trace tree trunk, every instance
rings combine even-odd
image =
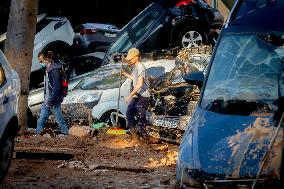
[[[34,44],[34,39],[35,35],[37,18],[38,6],[38,0],[11,0],[11,2],[7,32],[7,37],[4,50],[7,58],[11,65],[18,73],[21,80],[21,92],[19,100],[19,125],[22,131],[27,129],[27,115],[28,101],[29,87],[32,59]]]

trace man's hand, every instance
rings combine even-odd
[[[125,96],[125,102],[128,103],[129,103],[132,97],[131,96],[127,96],[126,98]]]

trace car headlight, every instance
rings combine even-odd
[[[79,98],[78,102],[82,103],[98,101],[100,99],[101,95],[101,93],[91,93],[93,94],[88,94],[84,95]]]

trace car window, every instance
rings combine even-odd
[[[147,32],[152,24],[154,23],[156,19],[159,15],[160,11],[156,10],[153,10],[148,14],[142,17],[134,23],[132,27],[136,35],[136,38],[138,39],[142,38],[140,37]]]
[[[101,59],[97,58],[98,57],[88,56],[82,56],[84,57],[79,57],[74,60],[74,63],[73,63],[76,75],[76,76],[81,75],[85,73],[90,72],[100,67],[101,63]]]
[[[41,20],[37,23],[36,28],[36,34],[39,32],[51,22],[53,21],[50,19],[45,19],[45,18]]]
[[[83,28],[84,30],[84,26],[81,24],[77,26],[74,30],[75,33],[79,33]]]
[[[81,83],[80,84],[80,88],[83,90],[105,90],[109,89],[118,88],[120,83],[120,75],[119,71],[114,73],[112,71],[110,75],[105,75],[102,77],[91,77],[86,79]],[[127,77],[123,76],[121,82],[122,83],[127,79],[125,78]]]
[[[248,115],[256,112],[269,113],[276,111],[278,98],[284,94],[283,87],[283,80],[282,76],[284,60],[284,32],[271,32],[267,33],[261,33],[226,35],[221,40],[215,55],[210,71],[202,99],[201,104],[202,107],[215,112],[226,114]]]
[[[88,90],[104,90],[113,88],[117,88],[119,87],[120,79],[120,74],[119,74],[121,66],[119,65],[113,64],[109,64],[109,65],[101,67],[92,72],[88,77],[86,77],[81,81],[79,83],[75,88],[75,89]],[[126,79],[126,77],[122,77],[121,83],[122,82],[123,83]]]
[[[0,65],[0,87],[1,87],[6,83],[6,79],[5,75],[4,70],[1,64]]]
[[[132,43],[129,36],[127,31],[126,31],[120,35],[116,40],[111,47],[111,49],[109,51],[108,55],[110,55],[114,53],[115,52],[125,52],[131,47]]]

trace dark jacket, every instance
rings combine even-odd
[[[47,69],[48,78],[48,82],[49,82],[47,87],[44,88],[47,89],[48,89],[49,93],[48,92],[47,102],[46,102],[48,106],[51,106],[59,104],[63,101],[63,97],[61,83],[61,79],[62,75],[61,75],[60,71],[62,68],[62,66],[56,63],[52,63]]]

